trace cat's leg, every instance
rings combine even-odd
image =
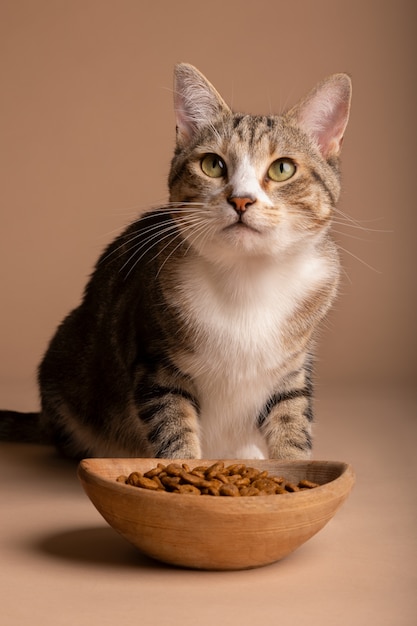
[[[176,385],[171,387],[154,383],[150,385],[139,385],[135,394],[139,418],[143,422],[148,443],[154,457],[161,458],[182,458],[186,459],[201,458],[201,448],[199,430],[199,413],[198,402],[192,394]]]
[[[269,399],[258,417],[258,426],[266,441],[269,458],[288,460],[301,460],[310,458],[312,446],[312,424],[313,420],[312,403],[312,386],[306,374],[303,369],[291,382],[291,386],[287,386],[286,390],[275,393]]]

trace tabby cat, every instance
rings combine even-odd
[[[42,413],[27,416],[25,429],[32,431],[29,438],[53,441],[63,453],[71,457],[104,456],[195,458],[249,458],[304,459],[310,456],[312,445],[312,353],[317,329],[336,295],[339,273],[338,252],[328,233],[340,188],[338,159],[350,108],[351,82],[346,74],[336,74],[319,84],[308,96],[282,116],[236,115],[202,74],[190,64],[179,64],[175,69],[176,146],[169,175],[169,203],[138,218],[104,251],[86,288],[82,302],[60,325],[39,367]],[[16,414],[3,413],[3,431],[17,423]]]

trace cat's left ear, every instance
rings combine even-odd
[[[190,142],[200,129],[214,122],[222,112],[230,112],[230,109],[209,81],[193,66],[185,63],[176,65],[174,75],[174,101],[177,129],[177,141],[179,145],[183,146]]]
[[[344,133],[348,122],[351,98],[352,86],[350,77],[346,74],[340,73],[331,76],[318,85],[312,92],[289,112],[290,117],[294,118],[299,126],[314,140],[323,156],[327,159],[338,156],[341,149]]]

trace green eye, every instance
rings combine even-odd
[[[218,178],[226,176],[226,166],[224,162],[218,155],[214,154],[208,154],[202,158],[201,163],[201,168],[204,173],[208,176],[212,178]]]
[[[282,182],[287,180],[293,176],[296,171],[296,167],[292,160],[288,158],[280,158],[273,162],[270,166],[268,170],[268,177],[272,180],[278,182]]]

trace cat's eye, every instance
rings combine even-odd
[[[268,177],[272,180],[277,182],[281,182],[285,181],[289,179],[294,175],[296,171],[296,167],[294,163],[291,159],[287,158],[280,158],[273,162],[270,166],[268,170]]]
[[[226,176],[226,166],[224,162],[218,155],[214,154],[207,154],[202,158],[201,163],[201,168],[204,173],[208,176],[212,178],[218,178]]]

